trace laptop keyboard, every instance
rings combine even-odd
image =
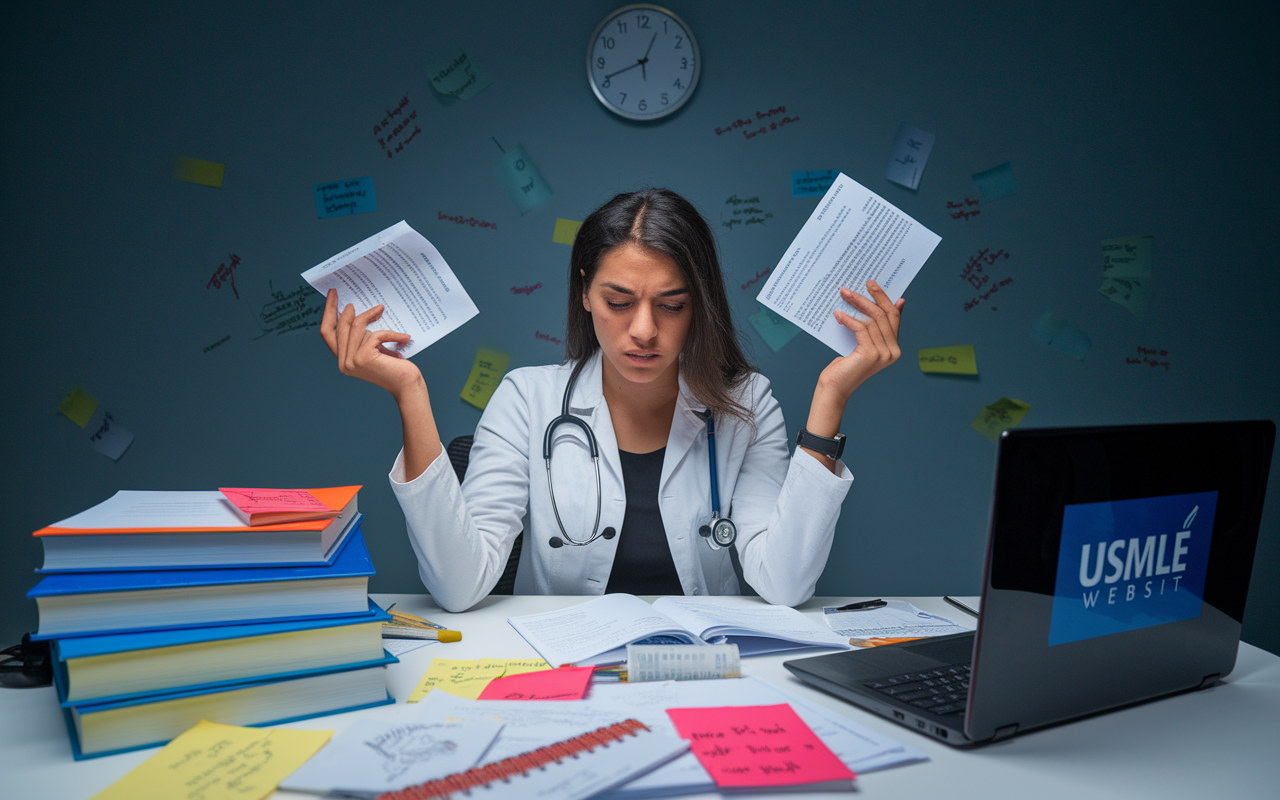
[[[915,672],[864,682],[865,686],[939,716],[962,714],[966,707],[970,676],[970,666],[967,662],[921,672]]]

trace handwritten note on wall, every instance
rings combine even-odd
[[[198,800],[260,800],[271,794],[279,783],[319,750],[330,738],[332,731],[324,730],[263,729],[232,726],[201,721],[105,790],[94,796],[91,800],[172,800],[177,797]]]
[[[751,139],[771,131],[775,131],[798,122],[800,118],[798,114],[794,116],[787,116],[787,110],[785,106],[780,106],[764,111],[756,111],[753,119],[750,114],[746,119],[738,118],[732,121],[724,128],[716,127],[715,131],[717,136],[740,129],[744,139]]]
[[[973,198],[966,197],[961,201],[947,201],[946,206],[949,213],[952,219],[962,219],[966,221],[972,217],[980,215],[981,211],[978,207],[980,204],[980,200]]]
[[[238,290],[235,283],[235,275],[242,258],[232,252],[229,256],[229,263],[225,262],[220,264],[206,283],[206,289],[221,289],[224,284],[229,285],[232,290],[235,299],[239,299]]]
[[[961,278],[969,283],[977,290],[986,290],[963,304],[966,312],[978,306],[983,301],[987,301],[1002,288],[1013,282],[1012,276],[994,280],[987,268],[994,266],[1000,259],[1010,259],[1010,254],[1002,249],[993,252],[988,248],[984,248],[968,259],[965,267],[960,274]],[[998,307],[990,303],[992,311],[997,311]]]
[[[262,333],[254,338],[259,339],[272,334],[279,335],[301,330],[309,330],[318,327],[323,313],[325,298],[309,285],[304,282],[290,292],[272,290],[271,299],[261,307],[257,316],[257,322]]]
[[[410,101],[407,93],[401,99],[394,109],[384,109],[384,117],[373,126],[373,132],[383,152],[389,158],[399,153],[415,138],[422,132],[420,127],[415,123],[417,111],[409,108]]]
[[[792,786],[846,780],[850,789],[854,775],[787,704],[770,706],[691,708],[668,709],[668,713],[680,737],[692,743],[692,751],[720,788]]]
[[[484,410],[510,364],[511,357],[509,354],[486,348],[479,348],[476,358],[461,395],[462,399]]]
[[[978,375],[975,352],[973,345],[959,345],[955,346],[919,349],[918,354],[919,366],[922,372],[929,373],[960,374]]]
[[[523,145],[519,144],[505,152],[493,165],[493,172],[498,182],[506,191],[522,215],[538,207],[552,196],[552,191],[543,178],[525,151]]]
[[[377,211],[377,203],[371,176],[315,185],[314,190],[317,213],[320,219]]]
[[[173,174],[175,179],[186,182],[215,187],[221,187],[224,178],[225,164],[184,157],[179,157],[174,165]]]
[[[1153,235],[1143,235],[1107,239],[1102,242],[1104,280],[1098,292],[1124,307],[1141,320],[1144,316],[1154,294],[1155,282],[1152,264]]]
[[[975,420],[971,423],[971,427],[993,442],[998,441],[1001,432],[1007,429],[1015,427],[1023,420],[1031,408],[1030,404],[1014,399],[1002,398],[998,401],[985,407]]]
[[[791,171],[791,197],[823,196],[840,174],[840,170],[824,170],[820,171]]]
[[[725,228],[731,230],[737,227],[747,228],[757,226],[763,227],[768,219],[772,219],[773,215],[762,207],[759,195],[742,198],[735,194],[727,198],[720,213],[721,224]]]
[[[117,462],[134,440],[134,435],[118,423],[113,414],[99,406],[84,429],[89,432],[88,443],[92,448]]]
[[[884,176],[888,180],[913,190],[917,189],[935,141],[933,134],[903,123],[897,131]]]
[[[1170,371],[1169,350],[1137,346],[1137,357],[1125,357],[1125,363],[1129,365],[1142,365],[1153,368],[1163,367],[1166,372]]]
[[[438,212],[438,219],[472,227],[486,228],[496,230],[497,224],[473,217],[473,216],[464,217],[461,215],[449,215],[444,212]]]
[[[474,60],[469,57],[458,45],[426,66],[426,70],[434,90],[445,96],[461,100],[468,100],[492,84],[491,80]]]
[[[984,200],[993,201],[1009,197],[1015,194],[1020,190],[1010,162],[1005,162],[990,169],[972,175],[972,178]]]

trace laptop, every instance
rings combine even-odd
[[[802,681],[951,745],[994,743],[1029,730],[1179,692],[1210,687],[1234,668],[1275,438],[1271,420],[1116,427],[1007,430],[999,440],[979,621],[974,632],[784,662]]]

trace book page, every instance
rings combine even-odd
[[[55,523],[50,527],[80,529],[111,528],[181,528],[186,527],[248,529],[247,525],[235,512],[231,504],[220,491],[150,491],[120,490],[109,499],[73,516]]]
[[[675,621],[708,640],[719,635],[745,634],[820,646],[827,646],[848,649],[847,640],[815,623],[791,607],[770,605],[757,598],[737,597],[673,597],[662,597],[654,603],[654,608],[661,611]]]
[[[479,311],[434,245],[402,221],[302,273],[302,278],[325,296],[331,288],[337,290],[339,312],[350,303],[357,314],[383,303],[385,309],[381,318],[367,326],[368,331],[389,330],[410,334],[411,341],[393,348],[405,358],[411,357],[448,334],[476,315]]]
[[[580,663],[644,638],[661,634],[688,638],[691,644],[699,641],[696,636],[639,598],[626,594],[610,594],[563,609],[537,614],[507,618],[510,625],[552,666]]]
[[[757,300],[843,355],[850,354],[858,343],[853,333],[836,321],[832,312],[837,309],[860,319],[866,319],[841,298],[839,289],[845,287],[867,296],[866,280],[875,280],[895,303],[940,242],[940,237],[865,187],[842,173],[829,189],[766,281]]]

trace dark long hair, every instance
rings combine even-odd
[[[583,308],[583,299],[604,256],[616,248],[633,243],[669,256],[677,265],[689,289],[693,314],[681,355],[681,371],[693,395],[711,411],[752,422],[752,412],[734,398],[734,390],[746,380],[753,369],[743,353],[736,336],[713,235],[705,220],[691,203],[668,189],[651,188],[617,195],[586,217],[575,238],[570,259],[566,357],[571,362],[591,357],[600,348],[590,313]]]

